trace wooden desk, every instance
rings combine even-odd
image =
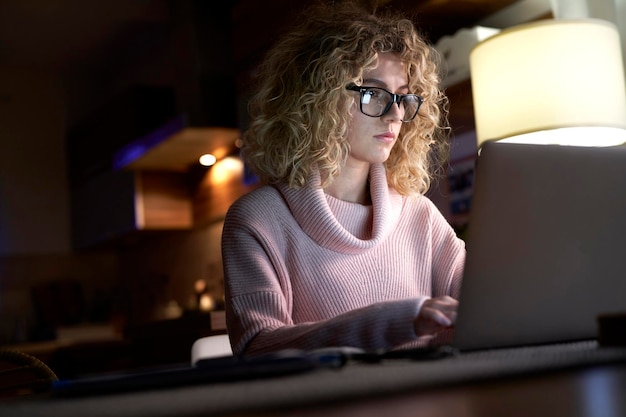
[[[296,415],[300,417],[378,416],[397,417],[535,417],[539,416],[562,417],[626,417],[626,366],[612,366],[610,367],[597,367],[521,377],[498,379],[486,382],[466,383],[430,389],[401,391],[397,393],[325,404],[312,404],[305,406],[289,407],[268,413],[262,411],[237,414],[237,416],[261,417],[270,415],[277,417],[291,417]]]
[[[626,415],[626,348],[617,348],[601,359],[580,357],[581,361],[565,359],[542,353],[533,356],[533,363],[526,365],[521,361],[502,358],[477,357],[423,362],[406,360],[391,360],[380,363],[352,363],[337,369],[322,369],[308,373],[263,379],[213,384],[180,386],[157,390],[76,398],[41,398],[0,403],[0,414],[15,417],[40,417],[75,415],[110,417],[139,416],[221,416],[240,417],[335,416],[444,417],[520,416],[582,417],[622,417]]]

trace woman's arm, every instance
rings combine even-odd
[[[226,308],[228,329],[235,354],[254,354],[290,348],[311,349],[333,346],[350,346],[368,349],[388,349],[417,340],[413,323],[426,297],[382,302],[350,311],[327,320],[295,324],[292,318],[291,286],[287,279],[280,277],[287,272],[280,261],[280,255],[276,247],[251,230],[245,227],[235,227],[227,221],[224,228],[222,248],[224,261],[226,288]]]

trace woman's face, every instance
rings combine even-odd
[[[361,164],[368,169],[371,163],[381,163],[387,160],[396,141],[402,124],[401,120],[403,113],[395,103],[387,113],[379,117],[371,117],[364,114],[359,110],[359,93],[355,92],[355,103],[351,111],[352,117],[348,127],[348,140],[351,146],[351,150],[347,163],[355,166]],[[364,72],[362,86],[369,87],[380,87],[397,94],[404,94],[409,93],[408,86],[407,72],[405,66],[395,53],[380,53],[378,60],[378,64],[375,68]]]

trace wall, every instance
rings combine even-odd
[[[59,79],[49,74],[32,70],[0,68],[0,139],[2,146],[0,153],[0,318],[0,343],[26,339],[35,321],[35,312],[31,303],[31,289],[44,283],[59,280],[76,280],[83,283],[84,294],[90,305],[107,290],[117,275],[117,260],[108,253],[74,254],[70,245],[70,227],[68,190],[64,142],[65,116],[65,94]]]
[[[64,92],[58,79],[44,73],[4,68],[0,70],[0,137],[3,145],[0,154],[0,248],[1,255],[44,253],[66,253],[70,251],[68,193],[65,165],[66,161],[64,152],[65,104]]]
[[[208,289],[215,301],[223,301],[223,279],[220,242],[221,238],[222,222],[217,222],[204,228],[183,232],[161,232],[138,244],[129,246],[120,252],[120,293],[122,297],[117,304],[129,322],[140,323],[167,317],[166,307],[173,302],[182,309],[195,309],[194,286],[196,281],[201,279],[208,283]]]

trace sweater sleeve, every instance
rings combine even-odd
[[[458,300],[460,293],[460,289],[464,268],[466,256],[465,242],[457,236],[454,230],[434,204],[430,201],[431,211],[431,230],[433,266],[433,296],[439,296],[448,295]]]
[[[350,346],[368,349],[389,349],[412,342],[420,343],[414,331],[413,321],[427,296],[395,301],[381,302],[344,313],[329,319],[315,322],[293,323],[291,289],[287,273],[284,269],[281,252],[277,244],[278,238],[267,239],[249,224],[249,216],[234,210],[227,216],[223,229],[222,246],[225,276],[227,326],[234,354],[256,354],[290,348],[299,349],[312,349],[335,346]]]
[[[245,318],[253,324],[247,330],[260,329],[257,333],[252,332],[238,339],[233,338],[235,353],[257,354],[290,348],[308,350],[326,347],[340,347],[349,346],[366,349],[392,349],[406,343],[418,341],[413,329],[413,321],[425,298],[410,299],[377,303],[345,313],[327,320],[295,324],[281,321],[279,315],[272,315],[271,311],[282,307],[281,294],[257,294],[231,299],[234,314]],[[254,338],[247,341],[247,336]]]

